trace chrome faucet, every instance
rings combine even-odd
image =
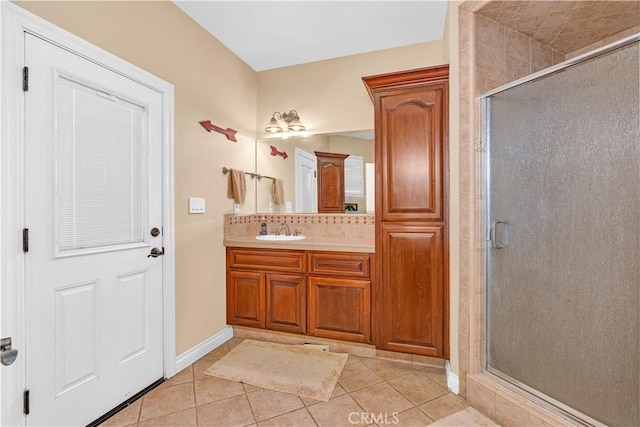
[[[291,234],[290,229],[287,223],[282,223],[278,229],[277,232],[278,236],[280,234],[280,230],[283,228],[285,228],[285,234],[286,236],[290,236]]]

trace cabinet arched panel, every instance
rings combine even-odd
[[[438,88],[422,93],[389,93],[380,97],[380,131],[382,155],[375,157],[381,159],[382,198],[382,219],[387,221],[418,220],[432,220],[441,221],[443,217],[443,155],[442,151],[443,131],[443,88]]]

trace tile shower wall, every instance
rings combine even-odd
[[[484,152],[484,143],[479,139],[477,96],[485,92],[563,61],[566,57],[560,52],[489,18],[473,12],[479,2],[470,1],[463,4],[459,11],[459,23],[460,129],[460,234],[459,345],[459,367],[460,395],[467,397],[467,374],[480,372],[484,364],[485,324],[484,241],[484,229],[480,225],[484,216],[484,196],[482,192]]]
[[[227,214],[224,218],[224,232],[225,238],[236,238],[257,235],[259,227],[264,217],[270,234],[278,226],[283,223],[287,223],[292,231],[297,228],[301,228],[303,235],[340,238],[347,237],[357,239],[374,239],[374,215],[333,214],[264,214],[253,214],[241,215]]]

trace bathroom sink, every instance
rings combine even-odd
[[[289,241],[302,240],[306,238],[306,236],[300,235],[265,235],[259,235],[254,238],[258,240],[271,241]]]

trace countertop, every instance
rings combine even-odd
[[[305,250],[331,251],[346,252],[354,252],[375,253],[375,248],[374,239],[364,239],[329,237],[321,237],[307,236],[304,240],[282,241],[266,241],[258,240],[253,236],[248,237],[228,238],[224,238],[224,245],[228,247],[240,247],[253,248],[276,249]]]

